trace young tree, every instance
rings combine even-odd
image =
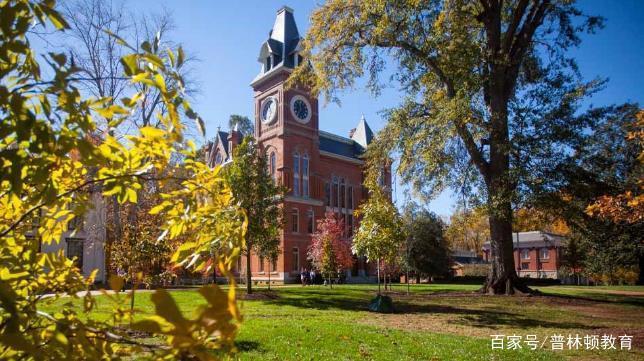
[[[283,221],[283,215],[280,205],[283,198],[284,191],[281,186],[277,185],[269,172],[267,157],[257,145],[252,137],[248,136],[233,151],[233,162],[226,170],[226,176],[228,183],[232,189],[234,198],[245,211],[248,219],[248,230],[246,236],[246,242],[243,252],[246,257],[246,278],[247,294],[252,292],[251,254],[270,256],[276,252],[279,246],[279,234]]]
[[[377,261],[378,281],[378,290],[380,294],[380,278],[381,262],[395,263],[400,249],[406,237],[401,217],[391,200],[389,194],[378,185],[376,172],[369,168],[366,183],[369,190],[369,196],[367,201],[363,202],[355,212],[355,216],[360,218],[360,224],[353,238],[352,247],[353,253],[360,256],[365,256],[369,262]],[[381,164],[382,162],[375,162]]]
[[[344,231],[344,223],[332,212],[326,212],[325,218],[318,220],[316,231],[313,235],[313,239],[311,244],[308,249],[308,257],[314,266],[324,274],[326,274],[329,281],[329,284],[332,288],[331,276],[339,273],[351,268],[353,264],[353,258],[350,243],[342,239]]]
[[[444,237],[444,224],[437,215],[424,209],[416,209],[407,206],[403,215],[404,225],[407,231],[407,238],[405,255],[406,261],[410,268],[418,274],[423,274],[429,276],[444,276],[449,272],[450,252],[446,239]]]
[[[45,31],[68,29],[67,21],[56,9],[54,1],[13,0],[0,2],[3,30],[0,34],[0,52],[3,56],[0,75],[0,135],[0,242],[3,246],[0,256],[0,318],[0,349],[4,359],[114,359],[139,351],[154,359],[211,358],[207,350],[231,347],[240,320],[235,302],[234,287],[227,293],[215,287],[203,288],[199,291],[207,303],[194,318],[184,318],[168,292],[158,290],[150,296],[156,307],[155,316],[135,322],[132,327],[165,338],[165,345],[151,345],[131,337],[117,326],[130,316],[122,304],[121,294],[108,297],[115,305],[112,318],[107,321],[95,316],[92,309],[96,302],[89,292],[85,293],[80,311],[72,302],[78,291],[89,291],[95,272],[86,279],[63,252],[42,253],[39,245],[59,241],[68,224],[75,216],[73,209],[90,207],[90,189],[99,186],[103,196],[115,195],[122,206],[135,204],[142,183],[174,178],[180,185],[175,191],[161,194],[162,200],[150,213],[164,212],[167,221],[158,242],[190,234],[191,242],[184,243],[171,259],[174,263],[198,268],[203,267],[203,255],[213,243],[222,243],[221,268],[227,273],[235,262],[244,234],[243,212],[233,203],[230,189],[224,186],[221,175],[197,160],[193,144],[185,143],[179,113],[187,113],[199,119],[184,96],[180,83],[169,84],[166,79],[181,79],[174,63],[169,66],[159,66],[156,55],[145,51],[123,56],[124,76],[136,83],[145,83],[159,90],[166,112],[156,114],[164,126],[162,130],[144,126],[121,143],[108,133],[96,138],[97,124],[94,115],[99,114],[112,126],[128,118],[142,95],[119,99],[120,106],[105,97],[94,98],[81,95],[75,75],[78,70],[64,53],[40,54],[30,47],[28,32],[35,27],[43,27]],[[70,301],[60,312],[48,313],[44,305],[45,295],[52,293],[57,297],[68,296]],[[190,175],[180,178],[166,172],[171,159],[178,153],[184,157],[183,167]],[[45,74],[37,60],[41,57],[51,70]],[[115,278],[111,281],[112,289],[119,290],[123,283]],[[177,60],[177,54],[169,50],[167,55]]]
[[[432,197],[446,187],[465,188],[479,191],[489,211],[492,255],[492,268],[482,291],[495,294],[508,294],[531,291],[520,280],[515,272],[512,241],[512,203],[517,193],[540,181],[545,169],[551,169],[562,153],[582,134],[589,117],[578,117],[579,99],[598,88],[598,82],[581,83],[574,60],[566,56],[566,50],[580,43],[579,32],[595,30],[602,23],[599,17],[583,16],[572,1],[542,0],[501,1],[497,0],[399,1],[351,1],[334,0],[323,3],[311,16],[311,24],[303,48],[304,57],[310,60],[312,67],[299,67],[293,77],[293,82],[305,82],[316,91],[323,91],[329,99],[335,99],[336,90],[353,86],[357,78],[368,73],[368,87],[376,92],[382,88],[378,78],[389,58],[398,64],[394,75],[408,96],[402,105],[388,112],[389,122],[371,150],[389,151],[394,147],[401,156],[399,171],[407,181],[412,181],[416,189]]]

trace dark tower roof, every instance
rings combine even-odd
[[[262,64],[262,69],[256,80],[272,70],[279,67],[293,68],[297,65],[299,46],[301,39],[293,14],[293,10],[285,5],[277,11],[275,22],[269,34],[269,38],[261,45],[258,61]]]

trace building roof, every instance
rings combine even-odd
[[[282,66],[293,69],[295,66],[293,56],[289,56],[298,50],[301,39],[293,14],[293,10],[285,5],[277,11],[275,22],[269,34],[269,38],[261,45],[258,61],[264,63],[266,57],[270,54],[274,55],[275,62],[270,69],[264,69],[264,73],[268,72],[272,69]]]
[[[367,147],[372,141],[374,137],[374,133],[373,132],[366,121],[364,115],[362,115],[357,127],[351,136],[351,138],[359,144],[366,149]]]
[[[319,134],[320,148],[319,146],[320,151],[331,153],[342,156],[356,159],[360,159],[360,157],[364,151],[362,147],[351,139],[342,137],[322,131],[320,131]]]
[[[374,135],[363,114],[356,128],[351,131],[350,138],[347,138],[323,131],[319,131],[320,151],[331,153],[341,156],[361,160],[362,156],[366,149],[373,139]]]
[[[555,247],[561,247],[565,239],[563,236],[551,233],[539,231],[531,231],[529,232],[525,232],[513,233],[513,243],[514,249],[548,247],[554,246]],[[490,250],[490,242],[485,242],[483,245],[483,250]]]

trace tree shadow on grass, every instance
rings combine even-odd
[[[265,301],[268,304],[279,306],[289,306],[305,308],[309,309],[326,310],[334,308],[343,310],[362,311],[368,310],[368,303],[370,298],[368,295],[369,292],[363,292],[360,296],[343,294],[335,290],[325,289],[307,289],[306,292],[296,292],[282,293],[279,298]]]
[[[491,310],[471,309],[442,305],[421,304],[403,303],[399,302],[395,304],[396,309],[396,313],[405,314],[441,314],[458,315],[458,319],[447,321],[450,323],[473,327],[482,327],[494,329],[506,326],[526,329],[538,327],[549,328],[572,329],[586,329],[595,327],[586,324],[574,322],[557,322],[545,320],[541,318],[534,318],[528,317],[523,314],[504,311]]]
[[[542,293],[542,296],[553,299],[557,299],[570,301],[571,303],[575,301],[581,301],[593,303],[611,304],[620,305],[627,305],[644,307],[644,297],[628,296],[609,294],[605,294],[581,293],[577,295],[573,295],[549,293]]]
[[[494,329],[508,327],[526,329],[533,329],[537,327],[563,329],[591,329],[599,327],[590,324],[575,322],[550,320],[539,317],[528,316],[520,311],[514,312],[502,309],[504,305],[495,305],[500,309],[474,309],[418,302],[420,299],[416,297],[407,298],[394,296],[394,302],[395,314],[423,314],[434,315],[438,314],[457,315],[456,319],[447,322],[465,326]],[[350,311],[368,311],[368,305],[371,298],[376,294],[370,290],[362,290],[349,295],[329,289],[307,289],[288,293],[282,293],[279,298],[265,301],[269,304],[279,306],[291,306],[309,309],[322,310],[336,309]],[[542,302],[543,299],[560,297],[551,295],[534,302]],[[467,298],[461,295],[462,300],[467,303]],[[553,307],[545,302],[544,307]],[[570,297],[574,305],[575,296]],[[589,298],[590,303],[597,301]],[[475,292],[469,297],[476,297]],[[425,302],[431,298],[424,298]]]
[[[264,351],[261,347],[259,342],[253,341],[244,340],[242,341],[235,341],[235,347],[237,348],[238,352],[243,352],[258,351],[261,353],[265,352]]]

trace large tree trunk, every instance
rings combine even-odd
[[[252,292],[252,287],[251,280],[252,282],[251,265],[251,254],[249,246],[246,255],[246,282],[247,294],[251,294]]]
[[[492,264],[485,284],[482,290],[486,293],[511,295],[517,293],[526,293],[531,291],[525,286],[516,273],[514,259],[512,233],[512,197],[514,189],[512,180],[510,176],[510,158],[509,154],[511,146],[509,139],[507,104],[502,78],[505,74],[497,74],[497,79],[491,83],[493,90],[490,103],[491,113],[490,152],[489,172],[486,181],[488,196],[487,202],[489,217]]]

